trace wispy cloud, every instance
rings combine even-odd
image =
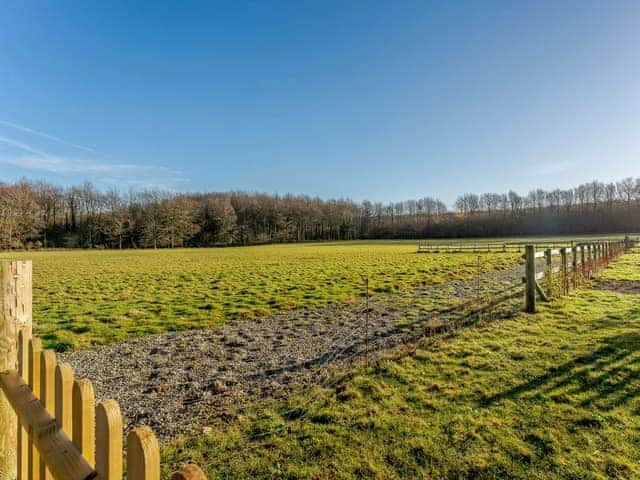
[[[48,156],[48,154],[32,146],[20,141],[0,136],[0,143],[4,143],[4,144],[17,149],[21,150],[40,156],[44,157]]]
[[[80,175],[91,178],[109,178],[114,181],[105,183],[124,184],[140,188],[160,188],[169,190],[168,184],[189,182],[182,175],[182,171],[162,166],[154,166],[131,163],[117,163],[100,160],[93,149],[72,143],[59,138],[23,126],[0,120],[0,124],[19,130],[32,136],[43,137],[54,141],[62,145],[76,149],[83,150],[84,153],[74,152],[67,148],[67,153],[53,153],[40,147],[34,139],[28,141],[0,135],[0,155],[0,164],[8,165],[26,170],[64,175]]]
[[[17,130],[51,140],[64,145],[70,146],[77,149],[93,153],[95,153],[95,149],[71,142],[65,140],[55,136],[18,124],[4,120],[0,120],[0,125],[4,125]]]
[[[32,170],[46,171],[52,173],[88,173],[93,174],[123,172],[143,171],[152,170],[153,167],[144,166],[132,164],[115,164],[97,163],[84,159],[68,158],[51,155],[43,156],[35,156],[23,155],[25,156],[0,157],[0,163]]]
[[[22,151],[28,153],[28,155],[9,156],[0,157],[0,163],[7,164],[32,170],[40,170],[55,173],[67,173],[71,172],[80,173],[98,173],[119,170],[136,170],[151,168],[134,164],[123,164],[101,163],[85,158],[78,158],[61,156],[47,153],[31,145],[24,142],[9,138],[0,136],[0,142],[8,146]]]

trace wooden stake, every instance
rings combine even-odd
[[[563,296],[568,294],[568,264],[567,249],[563,247],[560,251],[561,255],[561,268]]]
[[[553,282],[552,259],[552,250],[548,248],[545,252],[546,266],[547,288],[547,295],[549,298],[553,296]]]
[[[577,247],[573,245],[572,250],[572,258],[573,286],[573,290],[577,289],[578,283],[578,256]]]
[[[527,245],[525,251],[525,294],[526,300],[525,310],[529,313],[536,313],[536,274],[535,251],[535,245]]]

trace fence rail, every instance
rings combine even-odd
[[[577,244],[573,244],[571,248],[563,247],[559,249],[548,248],[543,251],[536,251],[536,245],[527,245],[525,249],[525,275],[523,279],[525,286],[525,310],[530,313],[535,313],[537,297],[540,296],[545,301],[549,301],[557,294],[566,295],[570,292],[571,288],[575,289],[584,281],[589,280],[610,262],[635,245],[638,241],[627,236],[624,240],[584,242]],[[545,259],[543,270],[538,272],[537,259]],[[554,266],[554,257],[559,257],[559,264]]]
[[[0,322],[0,480],[90,480],[123,480],[123,421],[118,403],[113,400],[106,400],[95,405],[93,384],[87,379],[75,379],[71,366],[57,362],[55,351],[43,350],[41,340],[32,336],[31,303],[31,261],[3,261],[2,266],[2,304]],[[148,427],[142,426],[129,431],[126,441],[126,462],[127,478],[131,480],[160,480],[160,448],[154,432]],[[196,465],[188,465],[172,475],[171,480],[206,480],[204,473]]]
[[[616,238],[604,238],[595,240],[575,241],[570,240],[564,241],[547,241],[525,242],[504,242],[470,243],[463,242],[453,243],[443,243],[439,244],[423,242],[419,243],[417,253],[513,253],[524,252],[527,245],[534,244],[537,248],[558,250],[562,248],[572,248],[579,245],[598,244],[622,241],[621,237]]]

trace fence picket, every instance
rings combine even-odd
[[[160,480],[160,460],[159,445],[156,437],[150,427],[142,426],[131,431],[127,438],[127,476],[137,480]]]
[[[56,366],[55,381],[55,417],[58,424],[65,434],[70,438],[72,437],[72,409],[73,375],[73,371],[70,365],[62,363]]]
[[[27,431],[18,418],[17,427],[18,425],[17,454],[17,480],[26,480],[28,477],[29,463],[29,440]],[[28,339],[29,333],[23,329],[18,332],[18,373],[25,382],[28,382],[29,376],[29,346]]]
[[[32,338],[29,342],[29,385],[35,397],[40,399],[40,360],[42,349],[41,340],[37,338]],[[40,480],[40,456],[33,438],[33,433],[30,433],[29,443],[28,476],[29,480]]]
[[[48,350],[44,350],[40,357],[41,361],[40,368],[40,386],[41,390],[40,399],[42,404],[51,416],[55,416],[55,377],[56,359],[55,352]],[[52,480],[54,479],[41,454],[40,459],[40,478],[44,480]]]
[[[105,400],[96,407],[96,468],[99,480],[121,480],[123,469],[122,455],[123,451],[123,423],[120,408],[117,402],[113,400]]]
[[[92,468],[95,464],[95,402],[94,389],[92,383],[87,379],[74,380],[72,394],[72,440],[84,458]]]

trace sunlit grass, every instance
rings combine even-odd
[[[434,344],[422,343],[413,355],[384,361],[373,369],[358,368],[332,387],[298,395],[286,403],[271,402],[240,414],[234,421],[213,422],[212,434],[167,448],[164,455],[169,463],[194,461],[205,466],[211,478],[399,479],[431,478],[462,479],[624,479],[640,477],[640,295],[582,289],[561,301],[540,306],[540,312],[457,332],[451,337]],[[627,255],[604,273],[603,277],[624,279],[638,277],[640,254]],[[252,434],[273,431],[271,435],[250,439]],[[294,418],[283,414],[294,408]]]
[[[417,255],[415,242],[379,242],[279,245],[237,248],[119,251],[69,251],[21,253],[13,256],[33,259],[35,329],[47,346],[59,349],[80,348],[150,333],[215,326],[233,319],[248,319],[288,310],[324,306],[328,304],[355,301],[364,295],[363,275],[369,277],[371,295],[408,290],[416,287],[476,275],[478,254]],[[488,254],[483,256],[482,271],[504,268],[521,261],[518,254]]]

